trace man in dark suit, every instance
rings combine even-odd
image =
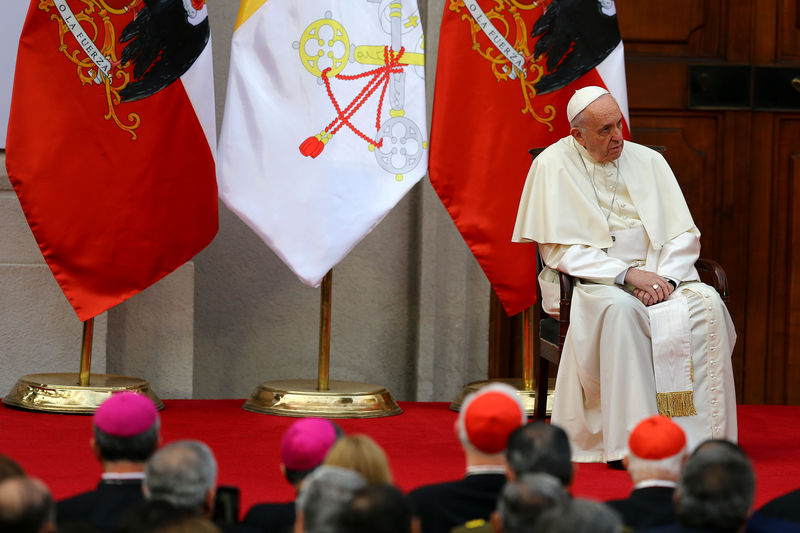
[[[411,491],[409,495],[416,516],[420,519],[422,533],[449,533],[451,529],[471,520],[480,519],[487,521],[495,509],[499,493],[506,481],[504,453],[509,435],[527,421],[524,409],[514,388],[501,383],[495,383],[482,388],[465,399],[456,423],[456,430],[466,456],[466,476],[460,480],[423,486]]]
[[[146,396],[130,392],[124,392],[113,395],[96,410],[93,419],[93,433],[90,444],[95,455],[102,465],[103,473],[96,488],[60,501],[57,505],[57,520],[60,527],[70,523],[88,523],[103,531],[111,531],[124,510],[142,500],[142,483],[145,463],[160,443],[160,422],[156,406]]]
[[[150,502],[164,501],[195,516],[212,521],[217,503],[217,462],[212,451],[205,443],[195,440],[183,440],[171,443],[156,451],[146,465],[143,486],[145,499]],[[256,533],[256,529],[234,522],[216,522],[216,526],[224,533]]]
[[[526,474],[541,473],[547,473],[559,480],[564,488],[568,489],[573,480],[574,472],[574,467],[571,461],[571,450],[568,437],[564,430],[555,424],[549,424],[542,421],[534,421],[513,431],[509,437],[505,453],[506,465],[506,473],[509,480],[514,480]]]
[[[287,481],[299,492],[300,487],[305,478],[319,466],[320,466],[341,432],[337,426],[328,420],[317,418],[306,418],[294,422],[283,435],[280,448],[280,467]],[[286,533],[291,531],[295,520],[295,501],[275,503],[262,503],[251,506],[242,523],[266,533]]]
[[[748,524],[748,533],[774,532],[776,531],[787,532],[800,532],[800,488],[778,497],[766,503],[753,514]]]
[[[624,461],[628,472],[634,484],[634,488],[628,498],[609,501],[608,505],[619,513],[625,526],[634,530],[673,524],[677,521],[673,503],[674,492],[687,457],[686,438],[682,428],[661,414],[643,419],[630,434],[628,442],[628,453]]]
[[[742,533],[746,531],[748,520],[751,514],[755,493],[755,475],[751,463],[744,452],[733,442],[721,440],[708,440],[699,445],[690,456],[686,463],[676,490],[675,501],[678,524],[646,530],[655,533]],[[789,530],[774,529],[770,532]]]

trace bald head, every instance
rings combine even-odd
[[[41,533],[55,531],[55,510],[53,501],[49,491],[45,484],[38,479],[25,477],[13,477],[0,482],[0,531],[16,531],[22,533]]]
[[[589,154],[596,162],[603,163],[613,161],[620,157],[623,147],[622,124],[622,113],[615,99],[609,94],[604,94],[596,99],[572,119],[570,133],[576,141],[587,150]]]

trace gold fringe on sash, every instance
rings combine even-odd
[[[697,412],[693,403],[693,391],[684,391],[661,393],[657,393],[657,406],[659,414],[669,417],[675,417],[696,415]]]

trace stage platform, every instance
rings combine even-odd
[[[280,474],[278,452],[281,435],[295,419],[254,413],[242,409],[245,400],[164,400],[166,407],[161,413],[165,443],[187,438],[203,440],[211,446],[219,463],[219,484],[239,486],[242,497],[241,505],[243,512],[253,503],[264,501],[289,501],[295,496]],[[28,473],[45,480],[58,500],[91,487],[98,481],[101,470],[89,447],[92,417],[84,415],[60,415],[29,412],[3,406],[0,410],[0,452],[18,461]],[[385,418],[335,421],[348,433],[365,433],[374,438],[386,451],[398,486],[407,491],[420,485],[457,478],[463,475],[464,459],[454,431],[456,415],[444,402],[400,402],[403,414]],[[756,505],[800,486],[800,406],[739,406],[740,443],[754,463],[757,475]],[[631,484],[625,472],[612,470],[601,464],[581,464],[578,469],[573,491],[574,495],[601,500],[622,497],[630,491]]]

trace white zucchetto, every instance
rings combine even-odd
[[[589,86],[576,90],[574,94],[569,101],[567,107],[567,117],[570,124],[576,116],[598,98],[605,94],[610,94],[606,89],[596,86]]]

